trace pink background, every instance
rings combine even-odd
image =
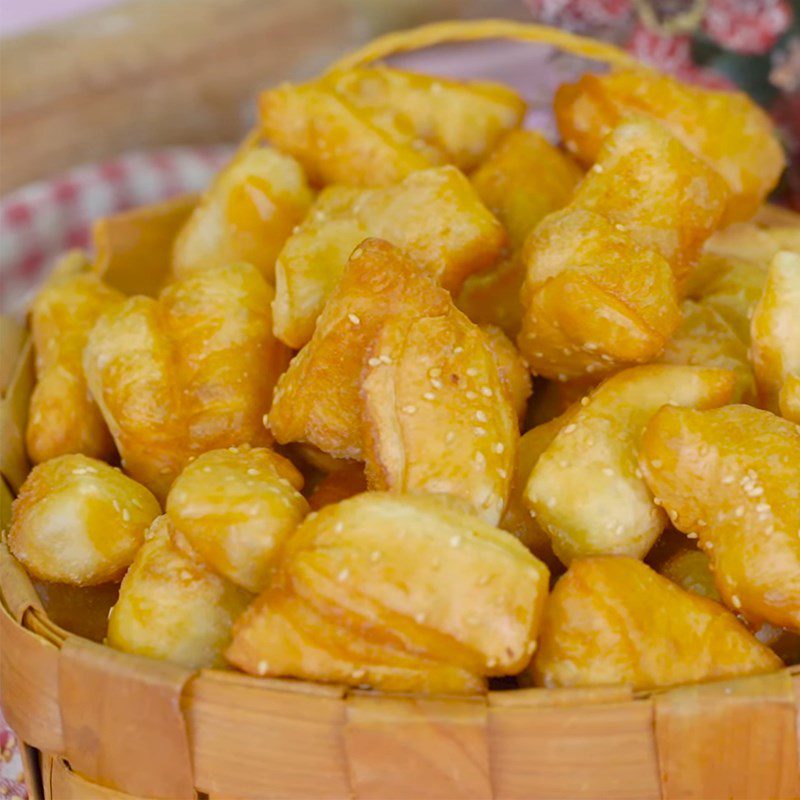
[[[15,34],[44,23],[58,20],[79,13],[119,2],[119,0],[0,0],[0,35]]]

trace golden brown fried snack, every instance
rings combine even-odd
[[[520,422],[524,419],[527,409],[527,404],[533,390],[531,376],[526,362],[513,343],[500,328],[493,325],[482,325],[481,329],[485,335],[490,351],[493,355],[500,379],[504,386],[511,400]]]
[[[710,556],[718,589],[726,604],[756,624],[766,620],[774,625],[800,630],[800,537],[797,530],[800,517],[800,431],[797,426],[770,413],[741,404],[706,412],[664,407],[650,421],[642,437],[640,463],[647,483],[678,529],[698,538],[700,545]]]
[[[598,162],[579,185],[569,206],[546,217],[527,239],[523,252],[526,274],[521,297],[524,313],[519,345],[535,373],[561,381],[591,373],[607,373],[627,364],[647,362],[659,353],[678,324],[677,293],[705,239],[719,223],[727,193],[723,180],[659,125],[645,118],[621,123],[605,141]]]
[[[636,68],[615,71],[607,75],[584,74],[575,84],[563,84],[556,93],[554,104],[556,119],[567,149],[588,165],[595,162],[606,135],[629,115],[645,115],[661,122],[686,146],[703,158],[725,178],[731,193],[727,201],[726,222],[748,219],[776,184],[784,166],[783,152],[768,116],[744,93],[723,92],[687,85],[655,71]]]
[[[667,559],[658,570],[663,575],[679,585],[683,589],[718,602],[722,601],[714,579],[708,555],[700,550],[684,546]],[[796,664],[800,659],[800,636],[788,630],[764,623],[752,632],[756,638],[771,649],[787,665]]]
[[[331,472],[322,479],[308,496],[309,505],[312,510],[317,511],[326,506],[349,498],[366,491],[367,487],[363,464],[356,462],[349,462],[346,466]]]
[[[546,215],[566,205],[584,174],[571,157],[550,143],[537,131],[515,130],[506,135],[471,177],[472,183],[482,201],[505,227],[509,235],[509,244],[516,251],[522,246],[526,237]]]
[[[666,404],[704,408],[719,406],[731,401],[735,390],[735,376],[727,370],[671,365],[650,365],[625,370],[608,379],[581,403],[570,423],[561,429],[536,463],[525,490],[525,500],[549,535],[556,555],[567,565],[577,557],[616,554],[643,558],[665,527],[667,515],[653,502],[653,496],[639,471],[637,462],[639,437],[653,414]]]
[[[800,388],[798,384],[800,380],[800,254],[782,250],[771,262],[764,291],[754,312],[751,326],[753,362],[758,384],[761,404],[769,410],[782,413],[794,422],[800,423]]]
[[[393,184],[413,171],[450,161],[465,170],[473,168],[507,131],[519,125],[526,108],[521,98],[506,86],[485,82],[460,82],[381,67],[369,67],[333,73],[306,84],[281,86],[263,93],[259,104],[264,132],[278,147],[299,159],[315,182],[371,186]]]
[[[177,236],[173,250],[173,275],[179,278],[198,270],[220,267],[243,261],[253,264],[269,281],[273,281],[275,261],[283,245],[295,226],[300,223],[311,205],[313,195],[307,184],[302,168],[292,157],[262,145],[240,153],[218,176]]]
[[[371,489],[448,494],[464,499],[481,518],[495,526],[500,520],[508,499],[519,437],[517,414],[485,334],[449,302],[449,307],[432,313],[423,308],[412,308],[387,318],[372,342],[362,384],[364,453],[368,485]]]
[[[631,119],[615,128],[605,140],[599,152],[597,162],[577,188],[571,205],[604,215],[613,224],[628,232],[637,245],[656,251],[668,261],[679,286],[683,284],[705,241],[719,226],[729,192],[724,182],[714,170],[694,155],[662,126],[647,118]]]
[[[233,621],[243,612],[253,596],[213,572],[197,558],[178,548],[170,539],[170,527],[166,516],[160,516],[153,523],[133,563],[121,584],[119,598],[110,615],[107,640],[110,646],[126,652],[172,662],[191,669],[224,666],[222,654],[230,640]]]
[[[627,684],[639,690],[741,675],[764,673],[781,668],[780,659],[761,643],[729,612],[717,603],[682,589],[641,562],[628,557],[607,556],[576,560],[557,583],[545,609],[537,654],[531,666],[536,684],[548,687]]]
[[[687,285],[687,294],[694,299],[717,312],[731,327],[743,343],[750,345],[750,321],[754,309],[761,296],[767,277],[766,263],[744,260],[734,257],[704,254],[698,263],[696,271]]]
[[[369,492],[324,509],[306,519],[288,545],[285,565],[286,589],[263,594],[238,623],[227,656],[233,664],[253,674],[286,675],[401,691],[476,691],[484,675],[512,674],[524,666],[532,651],[547,590],[548,570],[511,536],[490,526],[441,498],[422,495],[394,495]]]
[[[449,295],[397,248],[381,240],[371,239],[365,241],[354,251],[342,276],[319,319],[312,339],[295,357],[279,381],[269,419],[270,429],[279,443],[298,442],[309,443],[338,458],[362,459],[361,413],[359,394],[368,348],[384,320],[409,309],[433,315],[446,313],[452,305]],[[385,354],[370,356],[380,361]]]
[[[507,229],[512,254],[490,271],[468,277],[457,297],[457,304],[475,323],[496,325],[513,338],[518,334],[522,318],[520,295],[525,269],[520,257],[520,251],[527,236],[546,215],[566,205],[583,173],[572,159],[534,131],[514,130],[506,136],[472,177],[472,183],[482,201]]]
[[[525,274],[525,268],[519,253],[515,253],[502,261],[490,271],[470,276],[456,297],[456,305],[473,321],[481,325],[495,325],[515,340],[521,327],[523,310],[520,297]]]
[[[784,250],[800,253],[800,214],[785,208],[766,204],[761,207],[753,218],[745,222],[736,223],[716,232],[706,243],[706,252],[725,257],[753,261],[766,266],[777,253]]]
[[[255,267],[243,264],[195,273],[168,286],[157,299],[133,296],[101,317],[90,334],[83,358],[87,381],[113,435],[127,471],[161,498],[191,456],[220,447],[248,443],[256,445],[270,442],[262,420],[270,406],[274,386],[288,359],[288,350],[272,335],[270,305],[273,291]]]
[[[395,185],[378,189],[358,189],[341,186],[331,187],[321,192],[305,221],[287,241],[276,263],[276,297],[273,305],[275,332],[280,339],[296,349],[311,339],[316,321],[332,291],[339,281],[350,253],[365,238],[378,237],[397,245],[447,289],[456,292],[468,275],[485,269],[498,259],[505,243],[505,232],[500,224],[483,205],[467,179],[453,166],[416,172]]]
[[[304,479],[290,461],[266,448],[252,448],[245,446],[212,451],[201,455],[187,466],[174,482],[167,497],[166,510],[175,543],[191,550],[212,569],[235,584],[255,593],[265,589],[274,572],[281,548],[308,512],[308,503],[300,493]]]
[[[561,568],[561,564],[553,552],[549,537],[537,520],[534,512],[527,507],[524,493],[531,473],[539,458],[545,451],[560,430],[572,421],[579,406],[575,405],[561,415],[526,432],[520,439],[517,451],[517,460],[511,483],[511,490],[506,510],[499,524],[500,528],[514,534],[535,556],[547,564],[552,572]]]
[[[71,454],[55,458],[36,466],[28,476],[12,506],[13,514],[8,537],[9,548],[32,576],[44,581],[84,586],[119,580],[142,543],[146,529],[160,512],[158,502],[147,489],[104,462],[77,454]]]
[[[680,322],[676,284],[668,263],[655,251],[639,247],[627,232],[618,230],[610,221],[597,213],[571,208],[548,216],[527,239],[524,255],[527,271],[521,295],[524,313],[518,345],[535,374],[560,381],[611,372],[626,365],[648,361],[659,353]]]
[[[731,370],[737,377],[737,387],[736,396],[744,402],[751,403],[755,401],[755,381],[746,346],[725,319],[708,304],[685,300],[681,306],[683,319],[681,325],[667,344],[659,359],[660,363],[714,367]]]
[[[123,299],[123,295],[103,283],[98,276],[88,271],[88,261],[83,253],[76,251],[65,256],[57,267],[54,277],[46,283],[36,297],[31,307],[30,324],[35,349],[37,382],[30,401],[26,439],[27,453],[34,464],[65,454],[76,453],[107,460],[114,456],[114,444],[102,415],[87,389],[82,363],[82,354],[90,328],[101,314]]]

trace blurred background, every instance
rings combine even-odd
[[[281,80],[306,78],[347,50],[383,32],[444,18],[501,17],[539,21],[615,41],[645,59],[684,78],[716,86],[740,86],[753,95],[779,122],[787,149],[797,158],[800,135],[800,0],[123,0],[0,0],[0,194],[82,163],[102,160],[128,151],[169,145],[212,144],[235,141],[252,121],[257,90]],[[494,62],[494,77],[505,68],[522,80],[540,77],[507,43],[498,43],[492,51],[483,50],[480,59]],[[800,189],[795,183],[785,187],[797,204]]]

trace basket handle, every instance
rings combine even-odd
[[[355,68],[399,53],[412,51],[443,43],[464,42],[492,39],[509,39],[524,42],[550,45],[562,51],[615,66],[641,66],[638,61],[629,54],[614,45],[543,25],[499,19],[438,22],[403,31],[393,32],[373,40],[362,47],[336,61],[326,72],[333,72]]]

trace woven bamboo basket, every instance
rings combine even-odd
[[[2,543],[0,549],[0,691],[4,714],[20,740],[29,790],[34,800],[121,800],[125,798],[227,798],[269,800],[403,800],[415,798],[490,800],[588,798],[653,800],[675,798],[795,798],[800,796],[799,753],[800,666],[763,676],[635,694],[628,686],[567,690],[517,689],[468,698],[390,695],[297,681],[260,679],[221,670],[191,670],[118,652],[63,629],[49,617],[31,580]],[[166,261],[171,239],[195,201],[191,197],[101,220],[95,230],[96,268],[114,285],[127,292],[153,293],[161,276],[140,271],[141,263]],[[5,318],[0,329],[1,523],[7,525],[11,500],[29,470],[23,435],[34,377],[32,347],[23,327]],[[626,63],[629,57],[610,46],[537,26],[485,21],[480,23],[445,23],[379,39],[339,64],[350,66],[443,41],[505,38],[544,43],[601,62]]]

